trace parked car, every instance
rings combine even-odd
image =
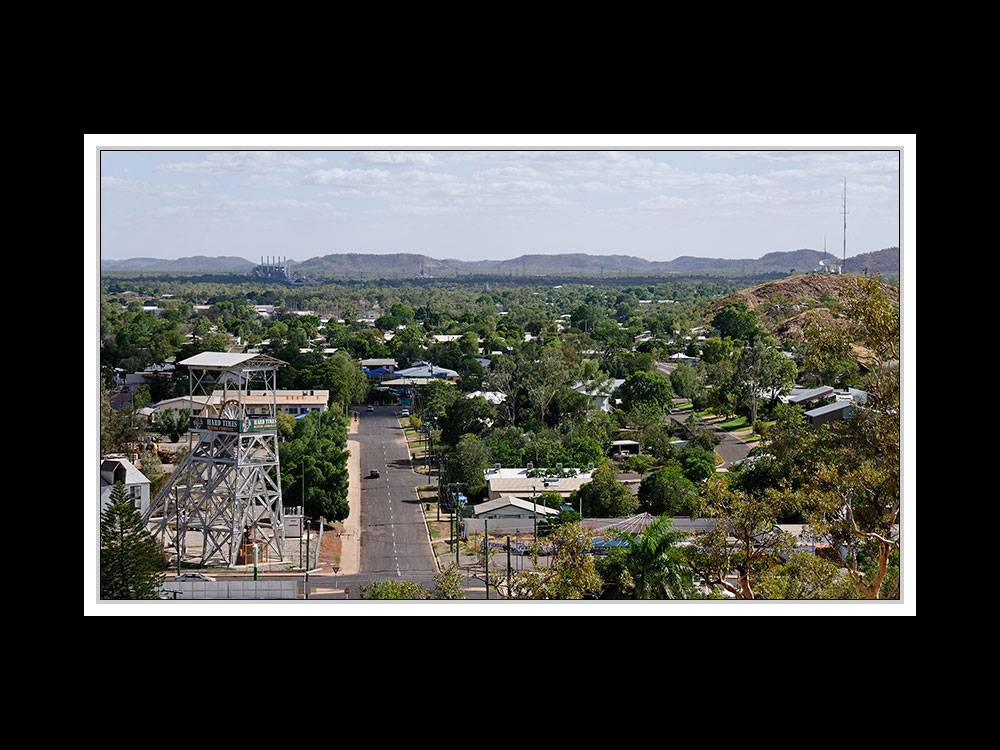
[[[380,474],[379,470],[373,469],[369,472],[367,478],[371,479],[372,478],[380,478]]]
[[[174,581],[194,581],[215,582],[216,579],[197,572],[192,572],[179,575],[174,578]]]
[[[373,405],[369,404],[366,410],[369,412],[374,412],[375,410]]]
[[[401,413],[401,416],[406,417],[410,416],[410,414],[409,410],[404,408]]]

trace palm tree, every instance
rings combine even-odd
[[[661,515],[638,535],[618,531],[615,536],[625,542],[624,546],[614,553],[618,563],[622,566],[631,582],[631,599],[690,599],[696,592],[692,572],[684,562],[679,544],[686,536],[684,532],[673,529],[671,518]]]

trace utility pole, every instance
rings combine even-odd
[[[509,534],[506,538],[507,558],[507,584],[508,598],[510,595],[511,564],[511,548]]]

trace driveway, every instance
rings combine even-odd
[[[735,462],[746,458],[753,446],[749,445],[733,434],[710,425],[699,425],[713,431],[722,438],[721,442],[714,448],[724,461],[717,469],[727,469]],[[668,415],[669,419],[683,426],[691,411],[675,411]]]

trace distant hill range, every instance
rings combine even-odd
[[[125,271],[132,272],[176,272],[191,273],[195,272],[228,273],[250,272],[257,264],[240,257],[229,256],[221,257],[195,256],[171,260],[148,258],[135,258],[124,260],[111,260],[101,259],[101,272]]]
[[[799,273],[818,269],[821,260],[836,263],[839,259],[833,254],[810,249],[801,249],[793,251],[769,253],[757,259],[718,259],[683,256],[670,261],[656,262],[633,256],[573,254],[533,254],[507,260],[466,261],[457,259],[438,259],[411,253],[381,254],[346,253],[317,257],[298,263],[288,262],[290,273],[320,279],[326,278],[353,279],[432,277],[452,277],[460,275],[488,275],[506,277],[531,276],[575,276],[610,277],[688,275],[752,276],[777,273],[787,274],[793,269]],[[257,264],[244,258],[195,256],[173,260],[142,258],[115,261],[101,259],[101,272],[196,273],[249,273]],[[900,270],[899,247],[893,247],[849,257],[843,270],[847,273],[877,272],[896,275]]]

